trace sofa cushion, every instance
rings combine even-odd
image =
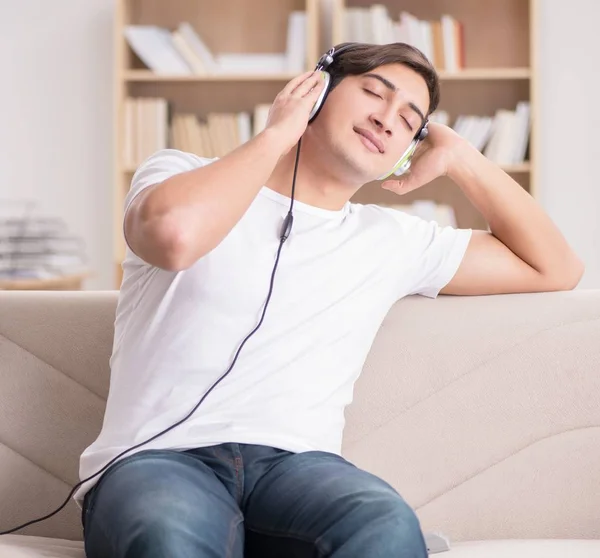
[[[0,537],[0,558],[85,558],[83,542],[32,536],[18,535],[8,535]]]
[[[441,558],[596,558],[600,556],[600,540],[548,540],[508,540],[464,542],[451,545],[451,551],[432,555]]]
[[[505,541],[482,541],[458,543],[453,544],[450,551],[432,555],[441,558],[596,558],[600,555],[600,540],[509,540]],[[0,558],[85,558],[83,543],[71,541],[39,537],[16,535],[0,537]]]

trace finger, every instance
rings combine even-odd
[[[412,180],[409,178],[402,180],[385,180],[381,186],[384,189],[392,191],[399,195],[404,195],[420,187],[420,184],[416,180]]]
[[[400,194],[402,186],[402,182],[397,180],[386,180],[381,184],[381,188]]]
[[[298,97],[304,97],[312,91],[321,91],[324,84],[325,80],[322,73],[319,71],[314,75],[307,79],[298,86],[292,93],[293,96]]]
[[[302,101],[307,104],[312,106],[317,100],[319,96],[322,92],[325,85],[324,79],[323,82],[318,84],[314,87],[303,97],[302,96]]]
[[[312,102],[314,98],[319,96],[324,88],[326,83],[324,79],[319,83],[304,96],[304,99],[308,99]]]
[[[303,73],[297,76],[287,83],[285,87],[282,89],[281,94],[284,95],[288,95],[292,93],[300,84],[306,80],[312,75],[316,73],[315,71],[311,71]]]

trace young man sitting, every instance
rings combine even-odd
[[[430,121],[408,173],[381,185],[401,195],[443,175],[452,179],[488,222],[491,232],[448,228],[388,208],[349,202],[361,186],[387,173],[420,133],[440,101],[437,73],[419,51],[405,44],[377,45],[354,44],[341,48],[326,71],[331,75],[330,91],[317,117],[308,124],[311,111],[326,84],[319,70],[292,79],[275,98],[264,132],[216,161],[170,149],[154,154],[137,171],[126,199],[124,234],[128,245],[115,326],[110,390],[102,432],[81,457],[81,478],[89,477],[131,447],[140,446],[115,461],[102,476],[83,485],[76,497],[82,502],[86,552],[89,558],[239,558],[245,557],[424,558],[427,554],[419,522],[413,510],[391,486],[340,457],[345,409],[378,328],[391,306],[405,295],[474,295],[573,289],[584,268],[555,225],[523,188],[448,127]],[[291,228],[288,221],[298,142],[302,137]]]

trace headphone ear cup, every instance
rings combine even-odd
[[[378,180],[382,180],[389,177],[393,174],[399,176],[403,174],[409,169],[411,162],[411,158],[414,153],[419,142],[418,140],[413,140],[409,146],[391,170],[378,178]]]
[[[324,103],[329,91],[331,80],[331,76],[328,72],[324,71],[323,72],[325,79],[325,84],[317,100],[313,106],[309,115],[308,123],[312,122],[316,117],[320,111]]]
[[[411,159],[420,141],[423,141],[427,136],[429,131],[426,122],[421,129],[416,138],[411,143],[407,149],[391,170],[387,173],[378,178],[378,180],[382,180],[394,174],[399,176],[407,172],[411,165]]]

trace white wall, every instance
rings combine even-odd
[[[89,256],[96,276],[87,283],[87,288],[110,288],[112,284],[112,151],[112,44],[113,0],[19,0],[3,11],[0,26],[0,64],[4,78],[0,93],[2,120],[0,127],[0,199],[36,199],[42,213],[65,218],[71,231],[85,239]]]
[[[580,284],[580,288],[600,288],[600,108],[598,102],[600,87],[600,40],[597,23],[600,18],[600,2],[596,0],[539,0],[540,9],[539,66],[539,101],[540,105],[539,146],[541,160],[539,180],[541,194],[540,201],[586,264],[586,272]]]
[[[22,0],[4,11],[0,27],[0,63],[6,80],[0,92],[3,120],[0,129],[0,199],[30,197],[38,199],[44,211],[63,217],[73,231],[85,238],[96,277],[88,282],[87,288],[112,289],[112,170],[113,37],[112,32],[113,0]],[[600,86],[600,35],[595,27],[600,15],[600,3],[596,0],[571,0],[566,8],[563,0],[540,0],[540,168],[541,202],[585,261],[588,270],[580,286],[600,288],[600,190],[595,163],[600,162],[600,115],[595,102]],[[330,13],[331,0],[322,0],[324,14]],[[323,29],[323,45],[329,45],[329,34]]]

